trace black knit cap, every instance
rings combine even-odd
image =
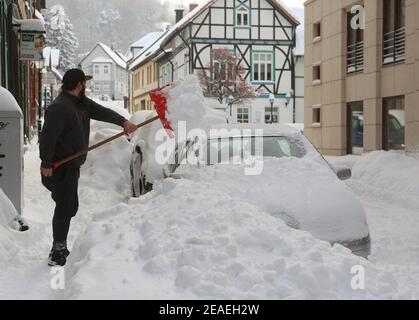
[[[63,77],[62,83],[64,88],[68,90],[71,90],[75,88],[79,82],[83,82],[91,80],[94,77],[85,75],[85,73],[80,69],[71,69],[67,71]]]

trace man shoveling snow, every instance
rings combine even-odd
[[[67,238],[71,220],[77,213],[79,207],[78,196],[78,182],[80,175],[80,168],[86,160],[86,155],[78,157],[57,168],[53,167],[55,163],[87,148],[89,143],[90,125],[90,119],[116,124],[124,128],[124,132],[127,136],[135,131],[138,127],[117,113],[98,104],[85,96],[86,82],[92,78],[85,75],[83,71],[78,69],[71,69],[63,76],[62,92],[47,110],[44,124],[40,139],[40,150],[42,183],[51,193],[56,205],[52,225],[54,242],[49,258],[48,266],[65,266],[67,257],[70,253],[67,248]]]

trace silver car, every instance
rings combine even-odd
[[[226,162],[222,155],[228,154],[229,159],[236,155],[243,158],[256,155],[256,148],[248,146],[255,146],[258,139],[263,145],[263,158],[270,159],[294,158],[301,159],[311,159],[323,167],[326,173],[323,177],[325,181],[333,186],[334,192],[338,189],[344,201],[340,202],[331,198],[329,194],[322,194],[322,188],[318,188],[318,182],[315,175],[308,171],[304,175],[304,188],[291,188],[285,192],[301,193],[301,198],[306,197],[307,188],[312,192],[318,193],[316,199],[311,199],[312,208],[310,215],[315,217],[308,223],[303,222],[305,213],[303,209],[294,211],[268,212],[283,220],[290,227],[307,231],[311,233],[316,237],[329,242],[333,245],[340,244],[348,248],[355,254],[367,258],[371,249],[371,243],[364,209],[354,194],[341,182],[336,181],[336,176],[341,180],[351,179],[351,170],[346,167],[335,167],[328,163],[308,140],[297,130],[280,126],[257,126],[262,129],[264,134],[248,133],[250,129],[254,132],[255,126],[249,125],[230,125],[222,127],[222,133],[204,138],[200,137],[195,137],[177,144],[175,149],[162,173],[162,178],[168,177],[181,178],[181,174],[177,173],[179,167],[190,157],[197,158],[197,166],[209,166]],[[143,153],[151,151],[142,150],[141,144],[137,144],[133,152],[131,167],[132,188],[134,197],[138,197],[152,190],[154,181],[148,181],[143,167]],[[318,224],[328,225],[329,229],[335,229],[339,235],[345,234],[345,236],[326,236],[310,225]],[[280,200],[285,198],[267,199],[271,207],[281,207]],[[347,230],[354,225],[362,226],[358,230],[354,230],[353,235]],[[236,191],[233,196],[243,197],[243,201],[252,201],[245,196]],[[254,183],[263,184],[263,176]],[[329,199],[327,203],[323,203],[323,199]],[[349,221],[350,226],[345,225],[345,221]],[[236,128],[243,132],[238,134]],[[189,170],[187,166],[181,170]],[[267,184],[266,188],[273,188]],[[285,191],[280,189],[281,195]],[[254,205],[261,205],[255,201]],[[236,189],[240,190],[240,185]]]

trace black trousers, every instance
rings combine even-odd
[[[51,193],[52,198],[56,204],[53,220],[52,222],[54,242],[60,242],[67,241],[67,238],[70,226],[71,219],[76,216],[79,208],[78,193],[78,182],[80,175],[80,168],[64,167],[66,166],[55,169],[52,177],[46,177],[42,176],[42,183]]]

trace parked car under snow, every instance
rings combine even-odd
[[[266,212],[281,219],[290,227],[309,232],[316,237],[332,244],[340,243],[350,249],[354,254],[366,257],[370,254],[370,236],[364,208],[350,189],[341,180],[351,178],[351,170],[345,167],[335,168],[330,165],[300,131],[287,126],[275,125],[258,126],[248,125],[222,125],[211,129],[206,137],[196,137],[177,143],[168,163],[161,167],[161,178],[189,179],[207,184],[209,188],[217,188],[239,200],[257,205]],[[147,149],[147,145],[139,135],[136,141],[131,164],[131,172],[133,195],[137,197],[151,191],[157,175],[148,175],[150,160],[144,162],[144,154],[156,151]]]

